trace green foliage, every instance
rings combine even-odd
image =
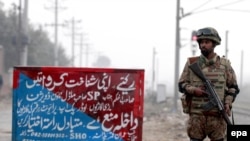
[[[19,39],[18,24],[18,16],[15,11],[11,10],[7,13],[8,12],[4,12],[0,7],[0,45],[2,45],[4,49],[4,67],[5,71],[12,67],[20,64],[20,53],[22,50],[18,43],[19,43],[17,39]],[[50,41],[47,34],[42,28],[38,29],[34,29],[29,23],[28,28],[28,52],[27,65],[30,66],[53,66],[54,64],[54,46],[53,42]],[[70,63],[70,61],[66,56],[65,52],[63,48],[59,46],[58,48],[59,66],[68,66]]]

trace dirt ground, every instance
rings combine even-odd
[[[173,112],[172,109],[173,104],[173,100],[170,98],[163,102],[159,103],[155,103],[153,97],[148,97],[150,98],[145,98],[144,103],[144,109],[143,132],[142,131],[143,141],[187,141],[189,140],[186,134],[186,127],[187,115],[183,114],[180,103],[178,103],[178,107],[177,111]],[[0,96],[0,141],[11,141],[11,126],[12,100],[10,96]],[[246,116],[239,115],[238,116],[236,112],[235,117],[236,123],[241,124],[250,124],[250,116],[244,115]],[[250,96],[246,97],[245,98],[244,93],[242,93],[242,97],[237,97],[239,98],[235,104],[239,103],[238,105],[247,101],[248,104],[242,106],[248,107],[250,106],[248,101]],[[204,140],[209,141],[209,139]]]
[[[150,98],[144,100],[144,112],[143,133],[143,141],[185,141],[189,140],[187,137],[185,130],[185,124],[187,119],[186,115],[182,114],[181,110],[178,110],[174,112],[172,112],[171,108],[173,104],[171,99],[164,101],[166,102],[158,103],[154,103],[152,99]],[[6,120],[5,125],[0,125],[3,126],[7,126],[5,127],[1,127],[0,130],[0,141],[11,141],[11,114],[9,114],[8,120],[1,118],[6,118],[7,115],[2,115],[5,113],[11,113],[12,107],[12,101],[11,97],[7,96],[8,97],[5,96],[0,98],[0,116],[1,120]],[[180,104],[179,107],[181,109]]]
[[[171,110],[168,106],[172,104],[166,102],[155,104],[149,100],[145,100],[144,107],[144,112],[143,133],[143,141],[184,141],[188,140],[188,139],[185,132],[185,126],[186,116],[182,114],[179,111],[175,112],[170,112]],[[8,97],[4,96],[5,97],[1,97],[0,104],[0,108],[1,116],[0,118],[3,118],[2,112],[9,110],[6,112],[11,113],[11,104],[12,106],[11,98],[7,96]],[[3,141],[10,141],[11,137],[11,120],[8,120],[9,123],[7,123],[7,129],[5,128],[1,131],[0,129],[0,140]],[[9,117],[10,119],[13,117]]]
[[[143,133],[143,141],[185,141],[189,140],[186,134],[186,123],[187,117],[184,113],[183,115],[181,111],[180,103],[178,103],[178,110],[173,112],[172,108],[173,104],[172,99],[168,99],[165,101],[161,103],[157,103],[153,102],[152,97],[150,98],[146,98],[144,102],[144,112]]]

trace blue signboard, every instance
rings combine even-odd
[[[14,71],[13,92],[13,132],[12,140],[15,141],[63,141],[71,140],[76,141],[104,141],[108,140],[113,141],[140,141],[142,138],[143,96],[144,70],[91,69],[75,68],[31,67],[16,67]]]

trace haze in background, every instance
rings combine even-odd
[[[173,93],[174,74],[175,37],[176,9],[176,1],[158,0],[63,0],[58,0],[58,20],[59,24],[71,23],[72,19],[76,20],[75,29],[77,35],[83,33],[84,37],[84,43],[89,45],[88,60],[85,64],[87,58],[83,57],[83,63],[81,67],[91,67],[97,58],[102,55],[110,58],[112,64],[108,67],[127,68],[141,68],[146,70],[146,87],[151,87],[152,75],[152,70],[153,48],[156,48],[155,60],[156,79],[158,83],[167,84],[167,93]],[[250,59],[250,47],[249,42],[250,24],[250,11],[249,9],[250,1],[244,0],[239,1],[227,0],[181,0],[181,5],[184,14],[191,12],[191,15],[187,16],[180,20],[181,32],[181,41],[182,47],[180,51],[180,72],[181,72],[187,57],[192,56],[191,47],[191,32],[200,28],[211,26],[217,29],[222,39],[221,45],[217,47],[215,51],[220,55],[225,55],[225,33],[229,30],[228,39],[228,57],[231,61],[232,65],[235,69],[239,83],[242,82],[243,86],[249,85],[250,75],[250,70],[246,61]],[[29,18],[31,23],[36,27],[42,26],[50,35],[52,42],[54,39],[54,27],[45,25],[54,23],[54,0],[29,0]],[[72,54],[71,25],[65,27],[59,26],[58,42],[64,46],[70,58]],[[80,36],[75,35],[75,66],[80,66],[79,60],[80,54],[79,48]],[[19,0],[2,0],[5,4],[4,9],[12,8],[11,3],[19,4]],[[240,80],[241,68],[241,58],[242,52],[244,53],[243,80]],[[82,53],[86,57],[86,45]],[[196,55],[199,55],[199,50],[197,49]]]

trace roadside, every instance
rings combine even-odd
[[[144,107],[144,111],[145,111],[144,115],[143,130],[143,141],[182,141],[187,140],[187,137],[185,131],[185,126],[186,116],[182,114],[180,113],[182,112],[171,113],[169,107],[168,109],[170,103],[166,102],[155,104],[146,100],[145,99]],[[12,100],[10,96],[2,96],[0,100],[0,141],[11,141],[12,115]]]
[[[11,141],[11,134],[12,130],[11,132],[12,120],[12,102],[10,96],[1,96],[0,99],[0,126],[1,124],[0,129],[0,140],[3,141]]]
[[[143,141],[184,141],[189,140],[186,134],[186,125],[187,115],[183,114],[181,110],[181,106],[178,102],[178,110],[172,113],[171,108],[173,104],[173,99],[168,99],[161,103],[157,103],[153,102],[153,97],[144,99],[144,111],[143,134]],[[12,115],[12,100],[10,96],[1,96],[0,99],[0,141],[11,141]],[[235,120],[237,124],[250,124],[250,117],[246,115],[235,114]],[[249,103],[242,102],[243,100],[245,101],[243,93],[241,98],[240,96],[235,105],[241,105],[245,107],[250,107]],[[208,141],[208,139],[205,140]],[[248,96],[247,99],[248,101]]]

